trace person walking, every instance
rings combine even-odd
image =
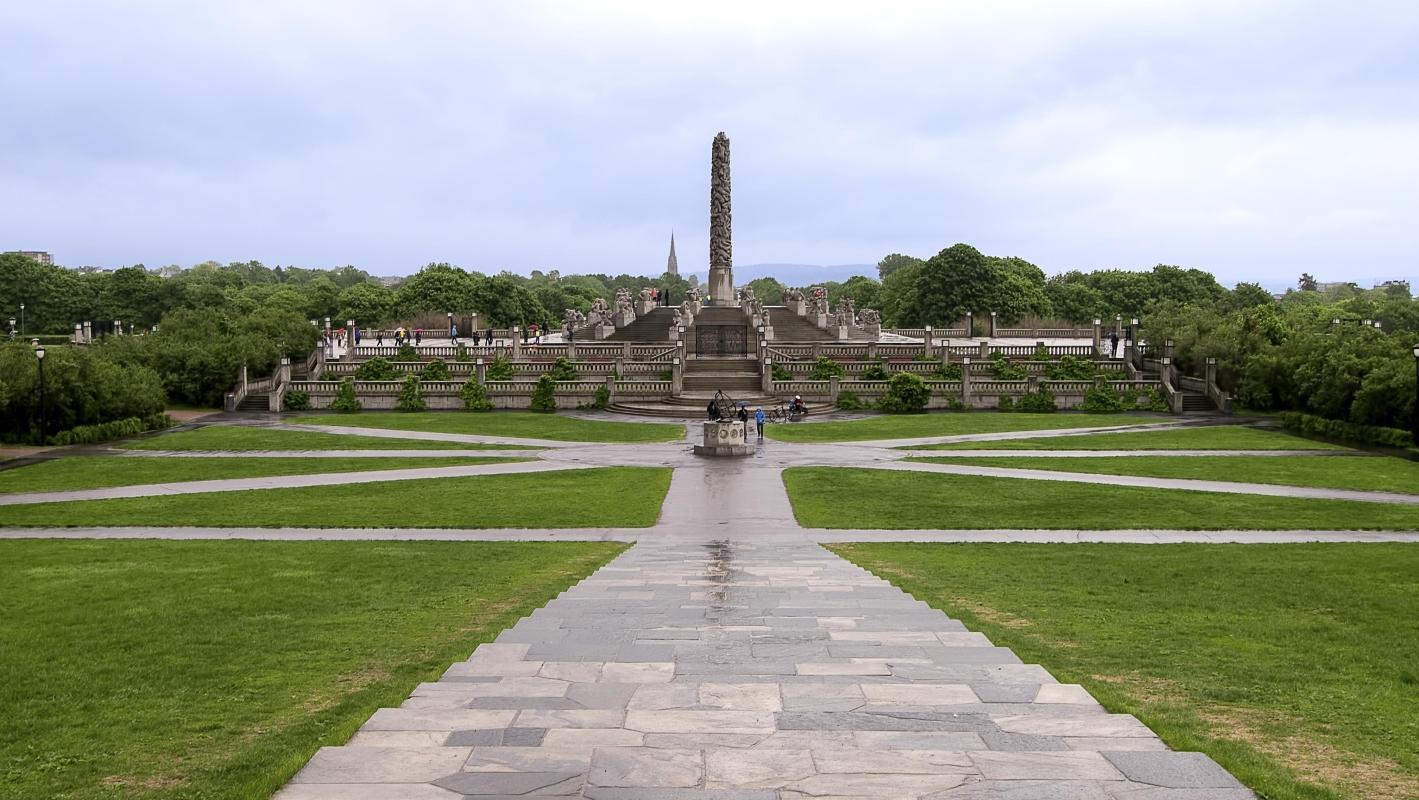
[[[1116,331],[1110,333],[1109,339],[1110,347],[1109,358],[1117,358],[1119,337]]]
[[[383,330],[376,330],[376,345],[382,347],[383,345]]]
[[[421,329],[415,329],[414,334],[414,343],[416,347],[420,346],[422,338],[422,333]]]
[[[719,418],[718,406],[715,400],[711,399],[707,406],[707,416],[709,421],[717,421]]]
[[[458,328],[456,324],[453,324],[450,329],[451,346],[457,347],[459,334]]]
[[[747,435],[747,431],[748,413],[746,404],[741,403],[736,414],[738,420],[746,426],[746,437]]]
[[[764,428],[766,419],[766,415],[762,407],[757,407],[755,414],[756,432],[759,440],[764,439]]]

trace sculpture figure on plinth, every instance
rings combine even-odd
[[[617,289],[615,293],[615,305],[614,307],[616,312],[625,312],[631,310],[631,298],[630,291],[623,287]]]
[[[801,290],[797,288],[790,288],[785,291],[784,296],[785,300],[789,302],[797,302],[803,300],[803,294]]]
[[[609,323],[610,313],[610,309],[605,299],[598,297],[593,302],[587,321],[593,325],[600,325]]]
[[[727,304],[734,295],[732,272],[732,240],[730,170],[730,143],[726,135],[722,131],[715,136],[712,145],[710,207],[710,233],[708,291],[711,299]]]
[[[686,291],[687,302],[693,303],[699,301],[701,297],[700,291],[695,287],[689,287]]]
[[[861,311],[858,320],[858,324],[864,327],[874,325],[880,326],[881,322],[880,313],[876,310],[868,308]]]
[[[814,315],[827,315],[829,310],[826,295],[826,290],[821,287],[814,287],[811,291],[810,309]]]
[[[840,299],[836,316],[838,326],[850,326],[856,324],[856,315],[853,301],[848,297],[845,296]]]

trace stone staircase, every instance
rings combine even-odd
[[[734,394],[758,393],[761,388],[761,374],[758,359],[751,357],[706,357],[698,356],[687,360],[682,388],[685,393],[707,392],[712,396],[717,390]]]
[[[1211,412],[1216,411],[1216,406],[1205,394],[1183,390],[1179,390],[1183,400],[1182,407],[1183,413],[1196,412]]]
[[[647,314],[640,316],[631,324],[617,330],[603,341],[611,342],[658,343],[669,341],[669,330],[674,321],[673,309],[666,307],[655,307]]]
[[[785,306],[772,306],[768,308],[774,331],[774,342],[779,343],[804,343],[837,341],[836,332],[819,328],[805,318],[799,316]]]

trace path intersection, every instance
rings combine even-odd
[[[28,503],[613,466],[670,466],[674,472],[658,523],[649,529],[516,530],[8,529],[1,536],[114,536],[196,538],[620,539],[636,545],[409,696],[399,708],[379,709],[345,746],[322,748],[277,796],[278,800],[443,800],[554,796],[635,800],[756,800],[889,798],[979,800],[1230,800],[1255,796],[1204,754],[1172,751],[1132,715],[1110,714],[1080,686],[1059,683],[1043,670],[818,545],[828,541],[1419,541],[1419,533],[1188,531],[812,531],[797,525],[780,475],[786,466],[819,465],[984,475],[1391,503],[1419,502],[1410,495],[906,462],[903,446],[1063,435],[1045,431],[822,445],[764,442],[756,457],[734,460],[696,459],[686,441],[659,445],[593,444],[337,427],[285,426],[330,433],[548,448],[507,452],[530,461],[487,465],[209,481],[64,492],[0,495],[0,504]],[[309,457],[312,451],[231,453],[251,457]],[[422,451],[370,450],[350,457],[428,455]],[[114,457],[168,457],[159,451]]]

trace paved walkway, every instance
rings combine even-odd
[[[1205,755],[1172,752],[1134,717],[1107,713],[1081,686],[1059,684],[1049,673],[818,546],[794,524],[782,484],[743,462],[721,462],[676,471],[661,520],[634,548],[449,669],[439,681],[420,685],[400,707],[378,710],[345,746],[323,748],[280,794],[278,800],[370,800],[560,796],[613,799],[785,800],[789,798],[1042,798],[1228,800],[1254,796]]]

